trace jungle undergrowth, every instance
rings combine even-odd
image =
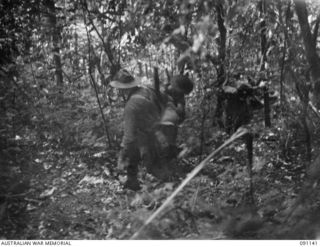
[[[139,178],[143,186],[141,191],[135,192],[123,190],[122,185],[126,179],[125,174],[116,169],[118,145],[111,149],[106,149],[102,137],[103,133],[93,132],[90,128],[90,121],[100,121],[99,116],[90,113],[73,111],[74,122],[70,119],[70,125],[83,130],[75,133],[73,128],[69,128],[71,132],[78,134],[72,141],[53,129],[46,126],[59,128],[59,124],[53,125],[49,115],[41,126],[37,118],[38,129],[25,126],[25,130],[18,139],[21,147],[21,157],[29,157],[16,165],[25,167],[23,172],[13,172],[15,176],[23,178],[16,187],[2,196],[3,217],[5,224],[1,226],[2,237],[20,239],[129,239],[147,218],[172,192],[178,185],[181,180],[162,182],[151,176],[141,166]],[[283,222],[290,209],[295,203],[305,176],[302,160],[292,156],[289,162],[282,158],[279,149],[279,132],[276,127],[260,132],[260,136],[254,140],[254,152],[253,177],[255,205],[248,203],[247,199],[249,181],[246,163],[246,152],[244,143],[239,141],[224,151],[218,159],[211,162],[204,169],[178,196],[170,207],[163,212],[139,238],[144,239],[261,239],[268,238],[275,239],[293,236],[293,231],[297,231],[292,222]],[[222,143],[226,135],[222,132],[212,128],[208,132],[215,133],[205,147],[203,156]],[[195,149],[180,165],[196,166],[200,160]],[[297,236],[302,238],[314,236],[318,222],[314,223],[310,221],[311,230],[304,226],[298,226],[308,230]],[[294,217],[300,217],[299,214],[309,215],[319,204],[319,199],[309,204],[310,210],[295,212]],[[183,127],[191,133],[196,132],[190,122]],[[115,133],[116,143],[121,133]],[[184,178],[188,174],[181,174],[180,179]]]

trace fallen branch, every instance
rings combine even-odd
[[[208,162],[222,150],[227,146],[234,142],[236,140],[248,134],[249,134],[248,130],[243,128],[239,128],[237,132],[235,133],[225,142],[218,148],[215,150],[202,161],[198,166],[193,169],[181,183],[178,187],[154,213],[149,217],[135,234],[130,238],[131,240],[136,239],[145,228],[162,212],[164,208],[168,206],[173,199],[191,180],[194,177],[203,169]]]
[[[318,118],[320,119],[320,114],[316,107],[312,104],[313,103],[309,101],[309,103],[308,103],[310,108],[311,108]]]
[[[16,194],[0,194],[0,197],[8,198],[21,197],[28,195],[28,194],[32,192],[29,191],[27,192]]]

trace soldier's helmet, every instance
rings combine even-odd
[[[139,85],[139,83],[128,71],[124,69],[120,69],[115,75],[110,83],[110,86],[121,89],[126,89],[135,87]]]
[[[189,78],[187,75],[176,75],[175,77],[174,75],[170,81],[170,85],[172,89],[180,93],[182,93],[186,95],[190,93],[193,89],[193,83]]]

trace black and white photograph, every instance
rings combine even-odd
[[[179,240],[183,243],[187,240],[210,240],[210,246],[230,241],[236,246],[238,242],[265,243],[271,240],[294,242],[294,246],[316,246],[320,233],[320,1],[314,0],[24,0],[0,0],[0,246],[42,245],[77,246],[73,241],[94,245],[93,240],[103,240],[99,245],[108,246],[108,241],[131,244],[138,240],[155,240],[159,244],[167,244],[166,240]]]

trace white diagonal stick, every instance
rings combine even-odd
[[[140,228],[130,239],[136,239],[146,226],[152,222],[160,213],[172,200],[186,185],[189,181],[199,173],[201,169],[203,169],[207,162],[211,159],[217,154],[224,148],[236,140],[245,135],[249,133],[247,129],[241,128],[240,127],[236,133],[235,133],[226,141],[218,148],[215,150],[209,155],[196,167],[191,171],[178,187],[166,200],[152,215],[148,218]]]

